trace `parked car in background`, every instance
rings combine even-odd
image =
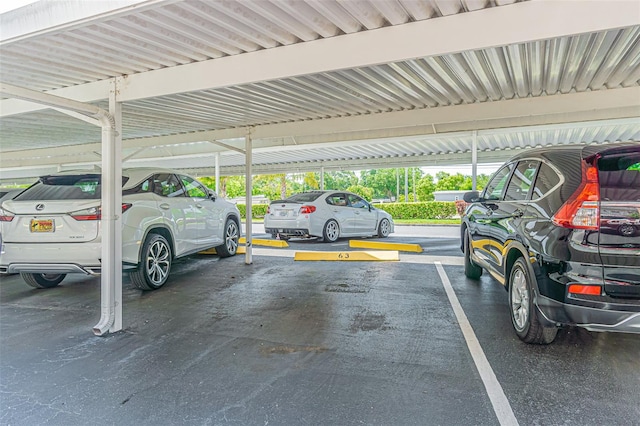
[[[157,289],[164,285],[169,275],[173,260],[212,247],[224,258],[236,254],[240,232],[240,215],[235,205],[223,200],[190,176],[169,170],[140,168],[122,170],[122,267],[129,272],[133,284],[143,290]],[[0,255],[0,272],[20,273],[28,285],[38,288],[56,287],[68,273],[99,274],[101,270],[101,176],[100,172],[72,171],[44,176],[13,199],[3,202],[0,208],[0,226],[4,240],[3,249]]]
[[[24,189],[22,189],[1,188],[3,189],[0,189],[0,207],[4,200],[8,200],[11,199],[21,192]],[[0,226],[0,253],[2,250],[2,231]],[[2,273],[1,270],[0,273]]]
[[[265,232],[270,233],[272,237],[286,240],[292,237],[308,238],[317,236],[327,242],[334,242],[341,237],[361,237],[376,236],[384,238],[394,231],[394,223],[392,217],[386,212],[376,208],[356,194],[342,191],[310,191],[293,195],[287,199],[270,202],[264,221]]]
[[[512,324],[519,338],[528,343],[546,344],[553,342],[559,326],[574,325],[594,331],[640,332],[640,190],[640,142],[602,145],[567,146],[526,150],[509,161],[496,172],[482,193],[472,192],[465,194],[465,201],[470,202],[461,223],[461,245],[465,258],[465,275],[477,280],[485,269],[508,290]]]

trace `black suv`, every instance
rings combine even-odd
[[[464,199],[468,204],[461,225],[461,247],[465,256],[465,275],[478,280],[484,268],[508,290],[512,324],[520,339],[528,343],[548,344],[554,340],[559,326],[574,325],[593,331],[610,331],[640,333],[640,142],[599,145],[562,146],[527,150],[512,158],[495,173],[481,194],[476,191],[466,193]]]

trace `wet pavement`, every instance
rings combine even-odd
[[[505,290],[487,275],[477,282],[464,278],[457,229],[401,228],[385,242],[419,243],[425,252],[400,255],[400,262],[293,262],[294,250],[348,250],[348,240],[328,244],[292,239],[289,249],[254,248],[253,265],[245,265],[243,255],[225,259],[201,255],[178,261],[167,285],[155,292],[140,292],[124,278],[124,331],[96,338],[90,330],[99,319],[100,278],[68,277],[59,287],[47,290],[30,289],[17,275],[0,277],[0,424],[13,425],[84,425],[88,424],[223,425],[495,425],[500,424],[543,425],[635,425],[640,417],[640,335],[593,333],[575,328],[563,329],[550,347],[521,344],[511,329]],[[469,343],[469,330],[479,346]],[[265,237],[254,229],[254,238]]]

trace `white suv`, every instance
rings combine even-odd
[[[173,259],[214,247],[221,258],[236,254],[240,232],[240,214],[235,205],[222,199],[191,177],[171,170],[139,168],[123,170],[122,221],[122,254],[123,268],[129,271],[132,282],[139,288],[145,290],[157,289],[166,283]],[[101,268],[101,172],[73,171],[44,176],[12,200],[0,204],[0,224],[3,241],[0,253],[0,272],[19,273],[28,284],[37,288],[56,287],[68,273],[100,274]]]

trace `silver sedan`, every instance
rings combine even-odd
[[[394,224],[391,215],[384,211],[376,208],[356,194],[342,191],[312,191],[296,194],[284,200],[273,201],[270,205],[264,220],[265,231],[274,237],[286,240],[292,237],[306,238],[317,237],[327,242],[335,242],[339,237],[368,236],[376,236],[384,238],[394,231]]]

